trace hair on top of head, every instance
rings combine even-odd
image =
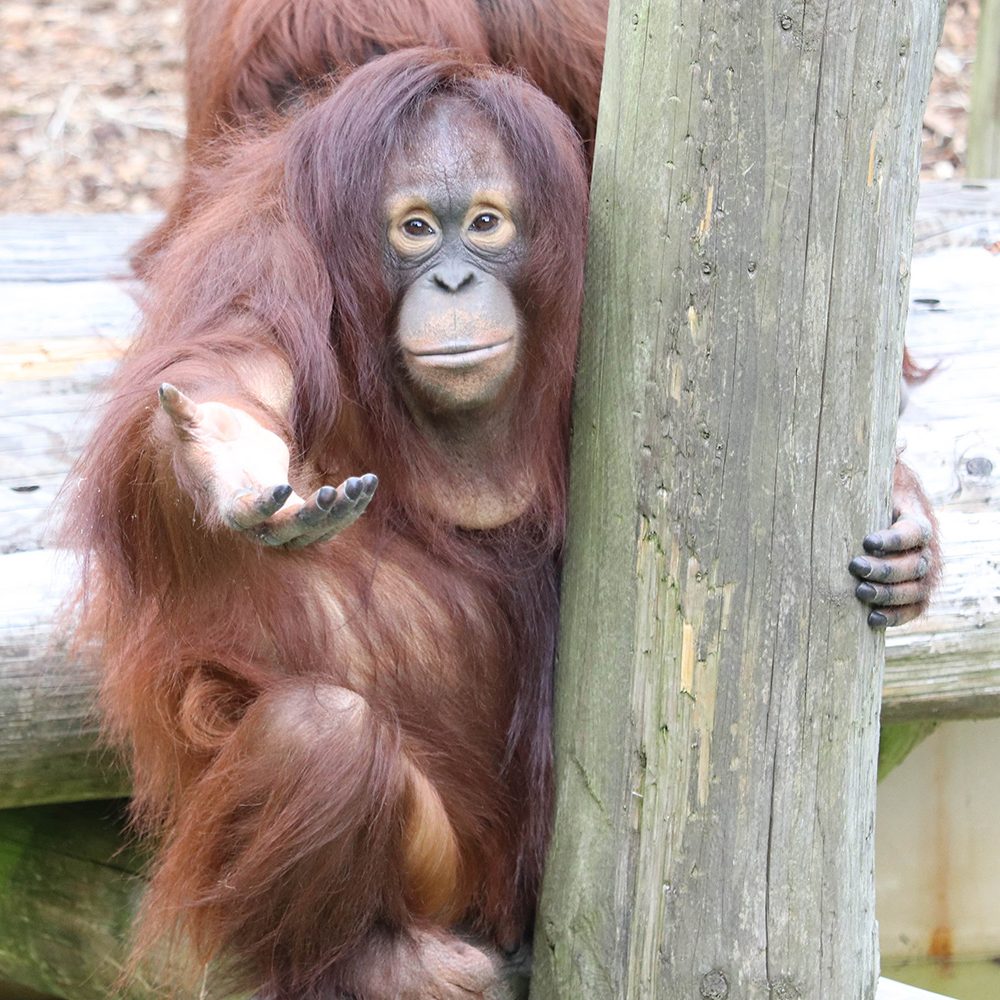
[[[457,50],[483,62],[491,57],[481,3],[476,0],[326,0],[187,0],[188,147],[190,152],[219,131],[258,117],[269,109],[292,110],[332,72],[345,71],[368,62],[385,53],[421,45]]]

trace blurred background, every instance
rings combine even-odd
[[[0,16],[0,212],[143,212],[164,206],[177,171],[184,131],[182,87],[182,2],[174,0],[2,0]],[[945,179],[964,176],[969,96],[981,0],[950,0],[924,125],[922,171],[924,178]]]

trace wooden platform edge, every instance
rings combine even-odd
[[[880,978],[876,993],[876,1000],[950,1000],[942,994],[934,993],[884,978]]]

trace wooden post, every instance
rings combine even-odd
[[[1000,3],[996,0],[982,0],[972,87],[968,135],[967,176],[971,178],[1000,178]]]
[[[557,688],[557,812],[535,942],[534,998],[772,1000],[827,997],[872,1000],[877,975],[872,836],[882,637],[868,629],[845,566],[870,528],[886,523],[917,172],[917,137],[942,12],[938,0],[901,0],[892,4],[778,4],[724,0],[641,0],[612,5],[593,183],[588,288],[572,447],[570,525]]]

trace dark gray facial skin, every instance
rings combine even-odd
[[[459,103],[443,102],[434,109],[414,141],[387,171],[386,222],[386,256],[389,275],[401,299],[396,333],[410,401],[431,417],[498,407],[516,385],[521,349],[521,316],[511,290],[525,255],[524,240],[517,227],[518,190],[505,153],[497,139]]]

